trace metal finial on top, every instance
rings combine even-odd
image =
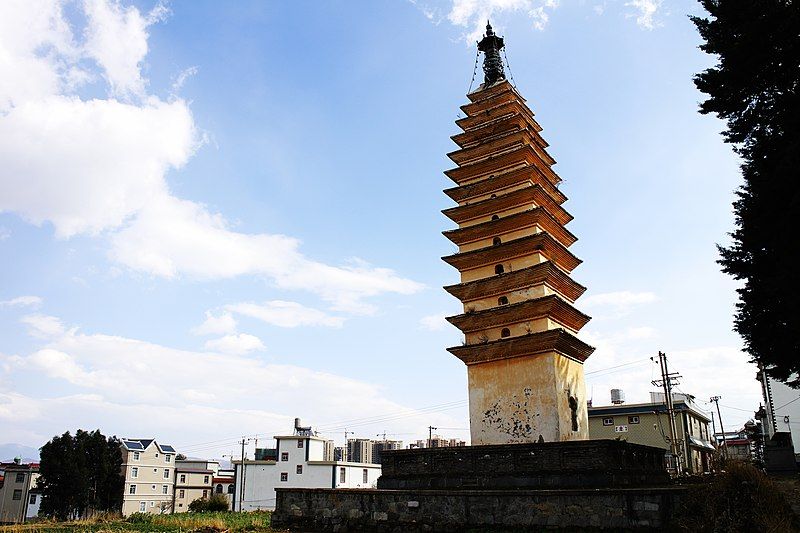
[[[488,20],[487,22],[486,34],[478,44],[478,50],[484,53],[483,69],[485,74],[484,82],[487,86],[505,78],[503,63],[499,52],[504,48],[504,41],[502,37],[498,37],[494,32]]]

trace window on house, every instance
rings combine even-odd
[[[288,452],[282,452],[281,455],[281,461],[287,461],[289,460],[289,456]]]
[[[153,472],[156,473],[158,472],[158,469],[157,468],[153,468]]]
[[[158,456],[159,458],[159,455],[157,451],[155,454],[156,459]]]
[[[165,457],[165,462],[169,463],[170,461],[171,463],[171,456],[170,454],[166,454]]]
[[[155,503],[154,501],[150,501],[150,506],[151,508],[154,507],[154,503]]]
[[[500,237],[494,237],[493,240],[493,246],[497,246],[503,243]]]
[[[303,448],[304,446],[304,441],[302,439],[298,439],[297,444],[297,448]]]
[[[36,494],[31,494],[29,500],[29,504],[35,505],[36,504],[37,496]]]
[[[131,484],[129,488],[129,494],[136,494],[136,486],[135,484]]]
[[[137,478],[138,476],[138,467],[132,467],[131,472],[131,477],[133,478]]]
[[[168,494],[169,485],[162,485],[162,494]]]
[[[345,483],[346,481],[346,468],[342,467],[340,467],[339,478],[339,482],[341,483]]]
[[[301,465],[297,465],[296,468],[296,473],[298,474],[302,474],[303,472],[303,466]]]
[[[603,426],[612,426],[614,425],[614,421],[613,417],[607,417],[602,419]]]
[[[223,490],[222,484],[217,484],[215,488],[215,492],[218,494],[222,494]]]
[[[204,484],[210,483],[209,482],[209,476],[207,475],[205,476],[204,477],[204,481],[203,479]]]
[[[499,216],[495,214],[496,215],[492,215],[491,220],[494,221],[499,219],[500,218]]]
[[[498,300],[498,305],[507,305],[509,302],[508,298],[505,296],[501,296]]]
[[[152,485],[151,486],[151,490],[154,491],[156,490],[156,485],[154,484]]]
[[[284,482],[288,481],[288,472],[282,472],[280,476],[281,483],[282,482]]]
[[[178,497],[182,499],[183,498],[185,497],[185,490],[180,488]]]
[[[139,511],[142,512],[146,512],[146,502],[140,502]]]
[[[498,274],[502,274],[504,271],[504,266],[501,264],[499,264],[495,266],[495,273]]]
[[[202,498],[207,498],[208,494],[208,490],[206,489],[204,489],[202,493]]]
[[[510,332],[509,328],[503,328],[501,331],[501,338],[504,338],[509,337],[511,333]]]
[[[13,492],[12,500],[21,500],[22,496],[22,490],[20,489],[15,489]]]
[[[24,482],[25,478],[25,477],[24,473],[17,473],[16,476],[15,481],[16,483],[20,483]]]
[[[234,488],[234,484],[229,484],[227,490],[228,494],[233,494],[235,489]]]
[[[140,452],[134,452],[133,457],[133,459],[138,461],[140,458]]]
[[[363,478],[363,483],[368,483],[368,469],[364,468],[362,472]]]
[[[169,469],[164,469],[163,474],[163,478],[168,479],[169,477]]]
[[[185,483],[186,481],[186,476],[185,474],[181,474],[179,480],[180,483]]]
[[[632,415],[628,417],[628,423],[631,424],[639,424],[640,422],[640,417],[637,415]]]

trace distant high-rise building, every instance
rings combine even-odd
[[[373,463],[373,441],[369,439],[348,439],[347,444],[347,461],[351,462],[366,463]]]
[[[339,462],[346,462],[348,457],[346,445],[341,447],[334,447],[333,452],[333,460]]]
[[[385,450],[397,450],[403,448],[403,442],[394,440],[381,440],[379,441],[373,441],[373,447],[372,458],[374,463],[379,464],[381,463],[381,452]]]

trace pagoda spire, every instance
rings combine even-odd
[[[486,34],[478,44],[478,50],[484,53],[484,57],[483,68],[485,76],[484,80],[486,86],[490,85],[505,78],[503,63],[500,54],[500,50],[504,48],[504,39],[496,35],[493,30],[491,24],[487,20]]]

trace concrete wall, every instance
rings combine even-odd
[[[536,442],[540,436],[547,442],[588,439],[588,422],[583,374],[583,365],[558,354],[551,352],[534,356],[506,359],[468,366],[471,440],[472,445]],[[577,399],[578,431],[572,431],[571,414],[569,399],[570,395]]]
[[[587,528],[616,530],[634,528],[665,529],[685,492],[684,488],[662,488],[658,489],[618,489],[539,491],[411,491],[389,490],[278,490],[276,511],[272,518],[272,526],[306,531],[401,531],[405,532],[428,531],[493,531],[554,528],[573,530]]]

